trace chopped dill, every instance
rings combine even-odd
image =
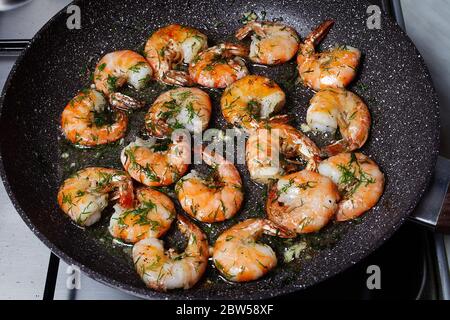
[[[356,192],[361,185],[367,186],[376,182],[374,178],[369,174],[363,171],[354,153],[352,153],[350,161],[345,165],[339,164],[338,168],[341,174],[341,176],[339,180],[339,184],[343,185],[345,196],[350,197]]]
[[[110,90],[112,91],[116,91],[117,87],[117,82],[118,78],[114,76],[110,75],[108,75],[107,79],[107,83]]]

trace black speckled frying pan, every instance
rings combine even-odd
[[[102,282],[139,296],[149,298],[227,298],[232,299],[273,297],[305,288],[336,274],[360,260],[384,242],[403,222],[417,204],[428,183],[435,165],[438,149],[439,120],[437,99],[427,69],[413,44],[389,18],[382,15],[382,30],[369,30],[366,26],[368,1],[319,1],[315,0],[279,1],[203,1],[160,0],[116,1],[75,1],[81,8],[81,30],[66,28],[67,10],[61,11],[38,33],[14,66],[1,97],[0,138],[1,163],[0,171],[8,193],[20,215],[40,239],[63,260],[79,265],[86,274]],[[362,150],[379,164],[387,178],[386,190],[378,205],[359,220],[341,224],[333,223],[319,234],[299,238],[308,244],[307,254],[288,264],[283,263],[282,248],[289,244],[270,238],[262,239],[272,244],[280,256],[280,265],[260,281],[237,285],[228,283],[217,277],[217,271],[211,267],[202,281],[191,290],[160,293],[147,289],[134,271],[125,247],[113,246],[104,229],[108,216],[94,229],[80,230],[61,213],[56,202],[57,189],[69,172],[88,165],[120,166],[118,156],[121,146],[82,151],[74,149],[63,140],[59,126],[60,115],[65,105],[80,89],[89,84],[89,72],[104,53],[119,49],[139,49],[154,29],[170,23],[180,23],[198,28],[208,35],[211,44],[230,38],[240,26],[242,14],[252,10],[269,20],[278,19],[295,28],[302,38],[326,18],[334,19],[336,24],[321,45],[323,49],[338,43],[357,47],[363,52],[364,58],[359,77],[350,89],[359,94],[367,103],[373,117],[371,137]],[[285,111],[293,116],[296,126],[305,121],[306,109],[314,92],[294,83],[296,66],[292,63],[273,68],[250,67],[252,71],[273,78],[286,90],[288,97]],[[238,167],[245,180],[246,201],[243,209],[234,220],[215,226],[201,225],[213,243],[218,232],[239,220],[263,214],[264,190],[249,180],[245,167]],[[130,131],[125,139],[126,144],[142,129],[143,110],[132,115]],[[219,92],[210,92],[215,103],[211,127],[226,128],[218,105]],[[160,93],[164,88],[155,85],[149,91]]]

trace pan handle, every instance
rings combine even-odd
[[[7,39],[5,40],[0,40],[0,56],[19,56],[22,51],[27,47],[30,41],[31,40],[23,40]]]
[[[449,187],[450,183],[450,159],[439,157],[436,166],[435,172],[433,178],[427,191],[423,196],[421,201],[413,213],[410,218],[414,221],[424,225],[440,233],[450,233],[450,191]]]
[[[449,188],[449,192],[447,192],[439,218],[438,223],[436,227],[436,230],[441,233],[446,233],[450,234],[450,190]]]

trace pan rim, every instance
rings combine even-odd
[[[16,197],[13,193],[3,162],[3,149],[0,143],[0,175],[7,193],[14,207],[26,224],[38,238],[42,242],[54,253],[66,263],[78,265],[82,271],[91,278],[110,287],[115,288],[138,297],[148,299],[156,299],[175,300],[184,299],[188,300],[209,299],[213,300],[234,299],[230,297],[207,297],[201,294],[197,295],[187,291],[183,295],[157,292],[150,289],[141,288],[115,280],[110,275],[92,269],[88,266],[77,262],[69,256],[63,248],[59,248],[53,243],[39,230],[35,227],[26,213],[21,207]],[[263,290],[259,290],[253,295],[245,297],[252,300],[271,298],[288,294],[316,285],[338,274],[364,259],[371,253],[377,249],[388,239],[393,235],[411,214],[418,204],[431,181],[439,153],[440,140],[439,125],[434,130],[435,136],[433,148],[434,152],[430,155],[431,159],[426,169],[427,175],[417,192],[419,196],[412,200],[410,208],[406,208],[399,216],[399,219],[383,232],[383,236],[363,249],[356,262],[348,260],[337,267],[330,268],[327,273],[322,273],[318,275],[315,282],[302,284],[301,288],[291,285],[275,288],[267,288]],[[51,18],[35,35],[16,60],[8,76],[0,96],[0,120],[3,114],[4,101],[18,67],[24,58],[32,49],[35,42],[39,40],[44,32],[52,26],[54,21],[60,18],[70,5],[88,3],[88,0],[76,0],[67,5]],[[405,40],[409,42],[418,54],[419,61],[424,70],[425,75],[432,86],[431,96],[438,105],[438,97],[429,71],[422,56],[412,41],[391,17],[383,12],[383,17],[388,20],[391,25]],[[439,107],[434,109],[440,123],[440,116]],[[365,3],[370,3],[366,0]]]

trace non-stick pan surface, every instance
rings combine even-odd
[[[376,248],[396,230],[415,207],[426,187],[434,167],[437,154],[439,121],[437,101],[429,75],[418,52],[402,31],[383,14],[381,30],[369,30],[366,25],[368,3],[364,1],[239,1],[181,1],[176,0],[154,1],[102,1],[75,1],[81,7],[81,29],[70,30],[65,26],[68,15],[65,10],[56,15],[36,36],[15,65],[2,94],[0,125],[1,174],[8,193],[19,213],[28,225],[46,245],[65,261],[79,265],[86,274],[104,283],[145,298],[224,298],[235,299],[272,297],[304,288],[323,280],[354,264]],[[95,231],[84,231],[74,225],[60,211],[56,202],[57,189],[69,170],[85,165],[111,165],[120,167],[118,160],[111,162],[110,152],[116,159],[120,146],[105,150],[85,151],[88,158],[82,163],[69,161],[77,154],[62,139],[59,125],[60,115],[68,100],[89,83],[87,72],[104,53],[124,48],[139,49],[153,30],[170,23],[186,24],[198,28],[208,35],[211,43],[230,38],[239,26],[242,14],[252,10],[270,20],[279,19],[296,28],[302,38],[326,18],[334,19],[336,24],[323,43],[323,48],[339,43],[351,45],[361,49],[364,55],[360,76],[351,88],[368,103],[373,119],[371,137],[362,151],[379,163],[387,178],[386,190],[378,205],[358,221],[330,227],[315,238],[306,239],[321,248],[287,265],[283,264],[260,281],[236,285],[217,279],[217,272],[211,268],[204,280],[191,290],[158,293],[145,288],[125,254],[119,254]],[[297,125],[304,122],[307,106],[313,92],[299,85],[293,85],[294,67],[288,65],[280,68],[252,68],[253,72],[267,75],[280,83],[288,94],[287,112],[292,115]],[[234,221],[213,227],[202,225],[213,241],[216,233],[238,220],[262,214],[264,190],[249,180],[244,166],[238,167],[245,180],[246,201],[243,210]],[[219,94],[212,92],[215,103],[211,127],[226,128],[217,101]],[[142,122],[133,119],[131,132],[126,136],[126,144],[141,128]],[[69,158],[60,157],[65,153]]]

